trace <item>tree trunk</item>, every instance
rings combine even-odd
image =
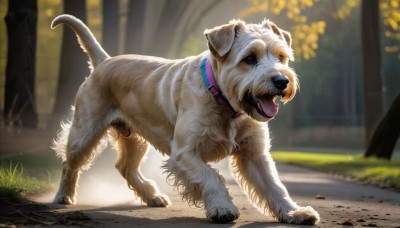
[[[126,53],[135,54],[145,54],[145,51],[143,47],[143,40],[145,30],[144,25],[145,20],[146,4],[146,0],[129,0],[129,10],[127,22],[127,31],[126,36],[125,49]]]
[[[35,99],[35,66],[36,44],[37,10],[37,0],[8,0],[8,11],[5,20],[7,25],[8,41],[8,48],[6,72],[5,100],[4,111],[5,118],[12,123],[22,121],[22,125],[26,127],[37,127],[37,117]]]
[[[365,130],[366,144],[367,145],[378,122],[383,115],[384,111],[383,104],[383,90],[381,68],[382,63],[381,62],[380,42],[379,17],[379,0],[369,0],[367,1],[361,1],[362,7],[362,21],[361,36],[362,40],[363,60],[364,88]]]
[[[105,50],[110,56],[114,56],[118,54],[119,34],[119,1],[115,0],[103,0],[103,22],[102,41],[102,45]]]
[[[64,25],[63,30],[63,35],[61,55],[60,65],[60,69],[56,99],[55,108],[54,107],[55,121],[57,122],[67,114],[69,114],[70,107],[74,104],[75,95],[80,85],[89,74],[89,69],[87,64],[88,58],[79,45],[75,34],[71,29]],[[64,0],[64,13],[73,15],[80,19],[86,24],[86,8],[85,1],[79,0]]]
[[[391,106],[389,110],[379,124],[374,133],[370,143],[365,153],[365,157],[375,156],[379,158],[382,158],[390,160],[395,146],[396,142],[400,135],[400,121],[397,120],[400,116],[400,93],[394,101]]]

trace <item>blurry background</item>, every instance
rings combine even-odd
[[[270,122],[274,148],[310,148],[314,147],[363,150],[366,144],[366,118],[366,114],[378,116],[371,122],[375,126],[389,108],[400,91],[400,15],[399,0],[383,0],[370,2],[378,2],[378,29],[376,35],[379,48],[379,55],[365,55],[369,60],[379,63],[380,67],[372,82],[377,100],[366,100],[364,82],[371,80],[363,75],[363,42],[372,36],[362,37],[362,24],[362,4],[368,1],[354,0],[291,0],[287,1],[271,0],[195,0],[188,1],[173,0],[37,0],[37,19],[35,63],[33,89],[27,100],[23,100],[20,111],[16,108],[18,100],[7,99],[12,112],[6,111],[6,69],[8,40],[5,20],[0,20],[0,108],[4,114],[1,118],[1,131],[13,134],[23,131],[37,130],[52,135],[59,125],[59,120],[65,117],[78,87],[89,73],[86,56],[79,47],[74,36],[68,28],[63,34],[62,26],[54,30],[50,30],[50,23],[56,16],[65,12],[76,16],[86,22],[99,41],[110,55],[129,53],[153,55],[169,58],[179,58],[200,53],[208,47],[203,33],[204,29],[225,23],[234,18],[240,18],[247,22],[258,23],[267,18],[275,22],[282,28],[292,33],[296,61],[290,64],[300,76],[301,91],[294,100],[286,105],[281,105],[280,115]],[[0,0],[0,18],[5,18],[9,4],[16,1]],[[33,103],[32,112],[28,112],[27,103]],[[373,112],[367,111],[366,104],[375,108]],[[374,16],[365,11],[368,18]]]

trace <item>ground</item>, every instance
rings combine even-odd
[[[161,168],[162,160],[166,159],[153,150],[148,151],[148,158],[142,166],[143,173],[147,177],[156,181],[161,191],[169,195],[173,205],[167,208],[150,208],[137,199],[114,167],[115,153],[108,150],[102,153],[90,169],[84,172],[79,182],[78,197],[78,204],[70,206],[57,205],[49,203],[54,196],[54,192],[38,197],[31,198],[29,202],[12,199],[1,199],[0,204],[0,227],[10,227],[23,225],[34,226],[71,227],[190,227],[306,227],[278,223],[272,217],[263,215],[249,203],[246,196],[231,177],[226,161],[217,167],[225,178],[234,202],[241,214],[238,220],[231,224],[214,224],[207,220],[203,209],[188,205],[171,186],[166,183],[166,176]],[[400,227],[400,192],[382,189],[348,180],[339,177],[294,166],[282,164],[277,164],[279,174],[293,199],[303,206],[310,205],[321,214],[321,222],[315,227],[342,227],[346,225],[360,227]],[[12,139],[1,137],[1,149],[7,147],[9,152],[28,151],[32,153],[48,150],[51,139],[41,144],[27,141],[35,141],[32,132],[32,136],[20,138],[13,136]],[[13,149],[18,144],[18,148]]]
[[[160,185],[160,189],[171,197],[172,205],[168,208],[149,208],[135,198],[115,169],[110,161],[110,152],[100,157],[89,171],[85,172],[80,180],[77,205],[69,206],[56,205],[49,203],[54,193],[34,199],[45,203],[40,205],[28,203],[19,204],[14,202],[2,204],[9,208],[8,214],[0,213],[0,226],[13,224],[38,225],[51,225],[59,227],[68,226],[99,227],[206,227],[304,227],[279,223],[270,217],[263,215],[252,206],[224,167],[226,163],[220,166],[220,172],[227,177],[227,183],[235,204],[239,208],[241,216],[233,224],[214,224],[206,219],[203,209],[189,206],[170,185]],[[290,165],[278,164],[279,174],[294,200],[303,206],[308,205],[313,207],[321,214],[321,221],[316,227],[340,227],[344,224],[359,227],[400,227],[400,193],[394,191],[381,189],[344,180],[342,178]],[[143,167],[145,174],[160,183],[165,183],[160,168],[155,166],[159,162],[149,159]]]

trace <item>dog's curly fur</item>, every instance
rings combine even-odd
[[[130,188],[149,206],[164,207],[170,205],[170,199],[160,192],[156,184],[141,175],[139,165],[147,150],[148,142],[162,153],[170,157],[163,166],[170,180],[188,202],[205,207],[207,217],[218,223],[230,222],[238,218],[239,214],[225,185],[224,178],[208,164],[230,157],[232,169],[240,185],[253,203],[264,213],[271,215],[281,222],[300,224],[316,224],[319,220],[319,214],[310,207],[300,207],[290,197],[286,189],[279,179],[275,165],[269,153],[270,143],[267,122],[277,114],[278,108],[275,99],[280,96],[283,102],[288,102],[294,97],[298,86],[297,76],[287,63],[293,59],[290,34],[266,19],[260,24],[250,24],[237,20],[205,31],[210,49],[199,55],[177,60],[169,60],[150,56],[126,55],[110,57],[98,43],[88,28],[78,19],[70,15],[61,15],[53,20],[52,29],[63,22],[74,30],[81,46],[90,58],[91,75],[82,84],[77,93],[71,122],[62,125],[62,130],[54,142],[53,148],[62,160],[62,175],[59,189],[55,199],[56,203],[70,204],[75,203],[77,182],[81,171],[89,167],[97,152],[101,150],[108,137],[118,152],[116,167],[127,181]],[[210,61],[215,79],[220,89],[233,109],[241,114],[233,118],[218,105],[205,86],[201,76],[200,63],[204,57]]]

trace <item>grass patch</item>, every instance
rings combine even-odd
[[[295,152],[273,152],[272,155],[276,161],[285,163],[298,165],[311,168],[322,171],[348,176],[369,183],[371,183],[386,187],[396,188],[400,189],[400,160],[395,160],[389,161],[373,158],[365,158],[360,155],[333,154],[317,153]]]
[[[20,197],[25,194],[37,194],[44,191],[48,189],[47,184],[34,178],[28,176],[24,174],[24,170],[22,164],[18,163],[14,165],[10,163],[8,168],[0,168],[0,197],[8,197],[6,198]]]
[[[47,155],[36,155],[20,154],[16,155],[0,156],[0,197],[19,197],[29,195],[40,194],[50,190],[55,187],[55,183],[60,175],[59,161],[56,160],[55,156]]]

